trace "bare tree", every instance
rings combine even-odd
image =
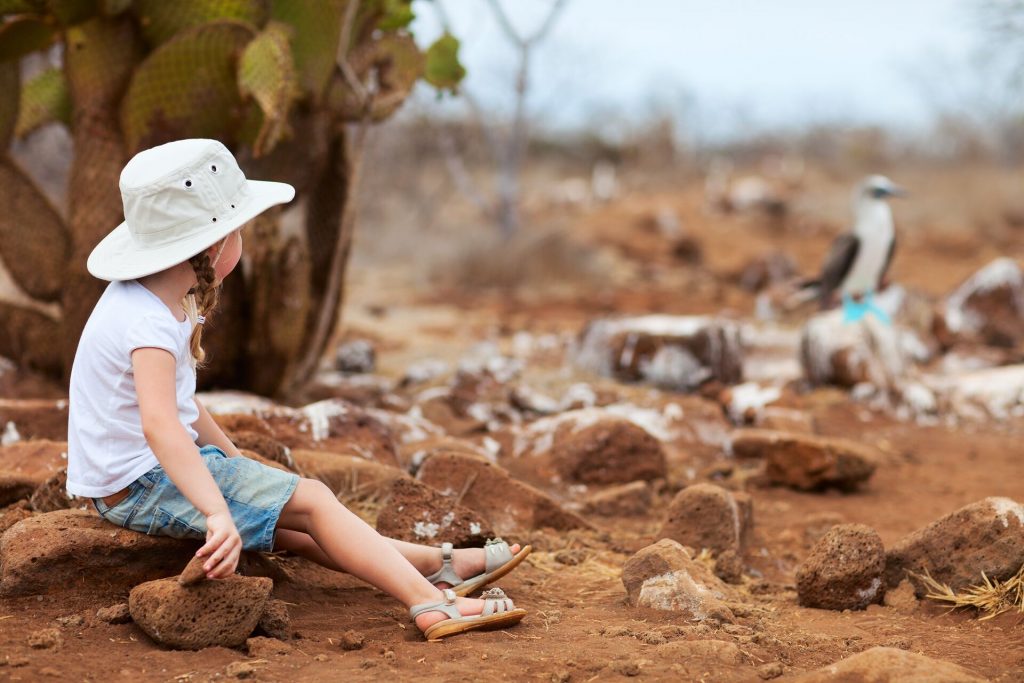
[[[520,225],[520,181],[528,138],[528,117],[527,102],[531,81],[531,63],[535,48],[547,38],[568,0],[553,0],[544,19],[533,33],[523,34],[514,26],[499,0],[488,0],[492,12],[504,36],[516,48],[517,64],[514,90],[515,98],[512,119],[507,134],[499,135],[493,126],[482,124],[488,144],[495,159],[497,180],[496,196],[490,199],[475,185],[458,150],[450,130],[443,130],[439,139],[449,172],[460,192],[496,222],[503,237],[507,239],[516,234]],[[481,106],[473,96],[463,88],[460,93],[474,118],[481,122],[485,119]],[[451,34],[451,24],[442,0],[433,0],[443,31]]]

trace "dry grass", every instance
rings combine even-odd
[[[982,620],[990,619],[1004,612],[1015,610],[1024,614],[1024,565],[1014,576],[1004,581],[992,581],[982,571],[982,583],[971,586],[957,593],[947,585],[939,582],[930,576],[926,570],[924,574],[909,573],[912,577],[921,582],[928,591],[926,598],[949,604],[952,609],[963,608],[973,608],[984,614]]]

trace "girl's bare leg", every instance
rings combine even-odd
[[[291,498],[284,507],[278,522],[279,529],[303,532],[310,536],[334,565],[390,594],[408,607],[421,603],[443,601],[443,596],[392,544],[340,503],[328,487],[321,482],[309,479],[301,479]],[[459,598],[456,605],[463,615],[479,614],[483,607],[483,601]],[[430,612],[417,617],[416,622],[421,629],[446,618],[441,612]]]

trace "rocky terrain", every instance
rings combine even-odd
[[[212,391],[201,398],[247,456],[326,482],[346,504],[389,536],[425,543],[475,546],[493,535],[535,547],[533,555],[499,584],[530,614],[518,628],[425,644],[399,604],[358,581],[286,555],[245,556],[238,576],[220,582],[190,581],[187,563],[197,544],[118,530],[63,493],[67,404],[59,391],[8,367],[0,377],[0,680],[308,680],[449,679],[582,681],[633,678],[716,681],[1024,681],[1022,613],[1010,609],[990,618],[927,598],[923,574],[959,592],[983,581],[1010,581],[1024,564],[1024,497],[1019,447],[1024,409],[1024,281],[1013,249],[977,246],[952,258],[947,247],[924,239],[896,260],[892,284],[878,300],[896,322],[844,325],[835,313],[786,309],[787,281],[800,270],[811,273],[838,225],[782,233],[755,215],[708,215],[694,197],[644,196],[605,206],[573,221],[573,239],[607,252],[611,269],[604,283],[568,291],[423,292],[387,269],[357,270],[348,297],[345,339],[302,405],[286,406],[245,394]],[[650,207],[668,205],[687,229],[665,230]],[[792,259],[792,268],[775,268],[764,255],[777,251]]]

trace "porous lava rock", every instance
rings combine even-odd
[[[628,601],[631,605],[669,611],[680,612],[685,619],[700,621],[708,619],[731,622],[736,618],[724,601],[735,598],[732,589],[715,576],[708,567],[694,560],[685,547],[670,539],[662,539],[656,543],[642,549],[625,562],[622,572],[622,581],[626,589]]]
[[[0,537],[11,527],[22,520],[32,516],[34,513],[27,500],[21,500],[0,510]]]
[[[666,457],[661,442],[636,423],[599,408],[589,408],[567,412],[536,421],[523,430],[516,441],[512,458],[505,459],[510,471],[522,478],[541,485],[560,482],[600,485],[623,484],[638,480],[647,481],[666,477],[667,468]]]
[[[453,497],[446,496],[430,486],[411,479],[397,479],[392,482],[391,491],[377,518],[377,530],[384,536],[420,544],[437,545],[443,542],[451,542],[457,547],[481,547],[489,537],[496,536],[488,521],[479,513],[457,503]]]
[[[874,647],[860,653],[813,671],[792,678],[793,683],[894,683],[898,681],[912,681],[916,683],[984,683],[985,679],[960,666],[920,654],[889,647]]]
[[[748,536],[753,524],[753,509],[750,497],[742,492],[733,493],[713,484],[699,483],[687,487],[680,491],[669,504],[665,521],[658,535],[661,538],[668,538],[695,549],[707,549],[716,555],[729,550],[741,553],[746,544]]]
[[[799,604],[806,607],[837,610],[866,608],[870,604],[880,603],[884,597],[885,552],[879,535],[871,528],[860,524],[842,524],[834,527],[813,547],[809,555],[798,569],[796,577]]]
[[[847,491],[856,489],[871,477],[877,467],[879,458],[872,449],[850,440],[768,430],[742,429],[733,434],[731,448],[737,458],[755,458],[766,462],[765,475],[770,483],[807,491],[832,487]]]
[[[36,489],[67,465],[67,443],[41,439],[29,441],[22,441],[6,446],[0,447],[0,506],[9,505],[19,500],[29,498]]]
[[[937,335],[946,347],[960,341],[980,343],[1003,348],[1016,348],[1024,336],[1024,274],[1015,259],[1004,257],[993,261],[969,277],[948,297],[937,319]]]
[[[71,495],[67,491],[67,477],[66,468],[62,467],[34,491],[29,499],[31,508],[37,512],[50,512],[63,509],[68,509],[91,506],[89,499]]]
[[[282,600],[269,599],[258,622],[258,629],[268,636],[282,641],[290,639],[292,635],[290,615],[288,609],[288,603]]]
[[[913,532],[893,545],[886,554],[885,580],[889,587],[896,587],[905,577],[914,581],[917,597],[923,597],[925,587],[908,575],[928,573],[932,578],[957,590],[981,583],[983,574],[991,580],[1002,581],[1013,577],[1024,563],[1024,506],[1008,498],[990,497],[966,506]]]
[[[584,514],[611,517],[623,517],[642,516],[648,513],[652,504],[653,494],[651,485],[644,481],[635,481],[628,483],[610,487],[593,493],[587,496],[583,504],[582,510]]]
[[[716,380],[725,384],[736,384],[742,380],[743,348],[738,325],[734,321],[698,316],[651,315],[632,318],[604,319],[591,321],[581,333],[576,355],[577,363],[606,376],[627,381],[640,381],[675,390],[691,391],[708,381]]]
[[[562,507],[558,502],[532,486],[514,479],[503,468],[476,458],[454,453],[432,455],[420,466],[417,479],[449,496],[458,496],[461,504],[490,520],[496,533],[503,535],[546,527],[558,530],[584,529],[593,528],[586,520]]]
[[[408,474],[401,469],[356,456],[325,451],[293,450],[292,455],[299,471],[302,476],[322,481],[333,491],[347,500],[378,499],[384,497],[396,479],[409,478]]]
[[[199,546],[198,542],[151,536],[115,526],[86,511],[62,510],[32,516],[14,525],[0,539],[0,594],[10,596],[73,590],[76,586],[105,587],[125,587],[150,579],[178,573]]]
[[[231,441],[238,449],[251,451],[256,453],[268,460],[277,463],[287,470],[295,471],[295,463],[291,456],[291,452],[289,448],[279,441],[265,434],[255,431],[240,430],[229,435]]]
[[[223,579],[202,582],[189,586],[183,586],[174,578],[146,582],[133,588],[129,595],[129,607],[133,621],[156,642],[172,648],[196,650],[211,646],[242,647],[259,622],[274,583],[266,577],[247,577],[234,575]]]

